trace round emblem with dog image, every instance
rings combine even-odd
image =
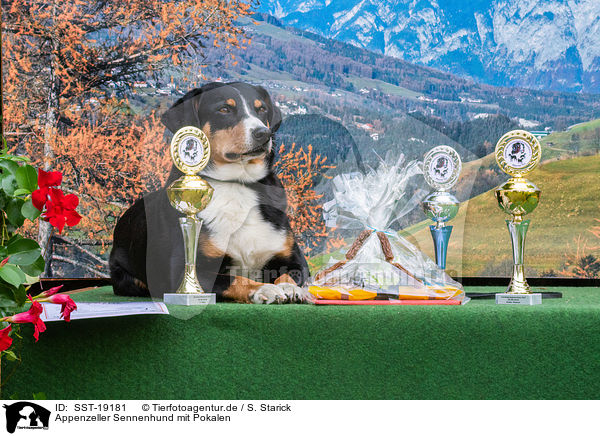
[[[206,167],[210,158],[210,144],[207,137],[201,129],[193,126],[186,126],[176,131],[171,142],[171,156],[176,167],[185,174],[192,175],[197,173]]]
[[[179,147],[179,155],[183,163],[191,167],[197,166],[201,161],[203,156],[204,150],[202,143],[194,136],[189,135],[182,138]]]
[[[454,165],[448,156],[443,154],[437,156],[430,164],[429,171],[431,178],[437,182],[441,183],[445,183],[452,177],[452,173]]]
[[[504,158],[509,166],[516,168],[523,168],[527,166],[531,161],[532,157],[532,150],[531,145],[521,139],[514,139],[508,143],[504,149]]]
[[[501,137],[496,146],[495,153],[497,163],[504,172],[514,177],[522,177],[534,170],[541,160],[541,147],[537,138],[532,134],[523,130],[515,130],[507,133]]]
[[[451,147],[444,145],[433,148],[425,155],[424,162],[424,176],[427,183],[433,188],[437,190],[447,190],[453,187],[456,183],[460,174],[462,164],[459,154]]]

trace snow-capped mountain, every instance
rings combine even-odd
[[[262,0],[259,10],[273,15],[286,24],[350,43],[364,48],[483,81],[491,84],[568,91],[600,92],[600,0],[332,0]]]

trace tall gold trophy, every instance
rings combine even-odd
[[[538,205],[541,191],[537,186],[524,177],[530,173],[537,167],[541,158],[541,147],[537,138],[530,133],[522,130],[515,130],[507,133],[501,137],[496,146],[495,151],[496,160],[501,169],[511,177],[508,181],[494,191],[500,208],[512,216],[506,222],[512,240],[513,260],[512,278],[505,294],[496,294],[496,304],[510,304],[533,305],[542,303],[542,297],[540,293],[532,293],[525,277],[524,258],[525,239],[530,221],[522,218],[527,214],[533,211]]]
[[[208,139],[202,130],[196,127],[187,126],[178,130],[172,138],[170,149],[171,157],[175,166],[185,175],[172,183],[167,189],[167,195],[172,206],[186,216],[179,218],[184,243],[185,262],[183,280],[175,293],[164,293],[164,300],[165,304],[186,305],[196,305],[215,304],[217,294],[205,293],[198,280],[196,269],[196,259],[198,243],[202,221],[197,214],[205,209],[212,197],[213,189],[204,179],[197,175],[207,165],[210,158],[210,145]]]

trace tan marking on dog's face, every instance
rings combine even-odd
[[[226,99],[226,104],[230,105],[228,106],[236,107],[236,103],[235,99],[231,98],[227,100]]]
[[[263,107],[263,102],[261,100],[257,99],[255,100],[254,101],[254,107],[257,109],[261,107],[262,105]]]
[[[254,292],[258,290],[263,284],[241,276],[236,276],[233,282],[228,289],[223,292],[223,296],[226,298],[231,299],[237,302],[246,303],[250,303],[250,295]]]
[[[226,154],[229,153],[243,154],[247,151],[247,147],[245,143],[245,132],[243,123],[239,123],[228,129],[211,132],[209,123],[207,122],[202,129],[206,133],[210,143],[211,149],[211,159],[217,164],[231,163],[232,161],[226,158]]]

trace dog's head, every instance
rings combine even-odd
[[[210,83],[189,92],[181,98],[169,109],[164,113],[161,119],[164,125],[173,133],[185,126],[193,126],[201,128],[209,139],[211,147],[211,158],[209,164],[201,173],[219,180],[233,180],[245,182],[254,182],[266,176],[270,169],[273,157],[273,135],[281,123],[281,112],[273,103],[268,93],[264,88],[239,82],[232,83]]]

